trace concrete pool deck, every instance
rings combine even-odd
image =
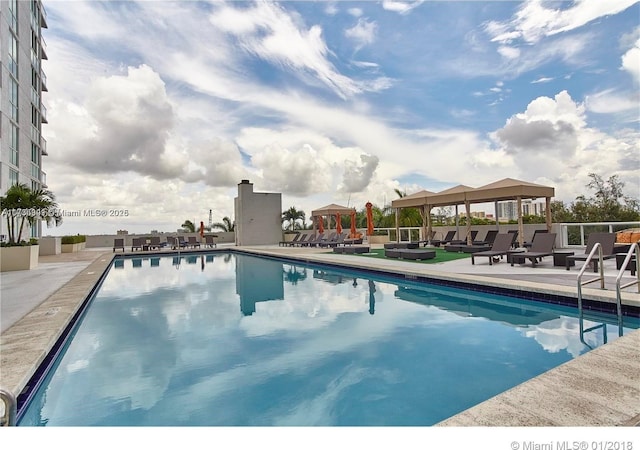
[[[438,426],[609,426],[640,425],[640,329],[608,343],[442,422]],[[0,387],[17,396],[24,388],[111,262],[114,255],[110,249],[94,249],[40,258],[39,267],[30,271],[5,272],[0,275],[0,320],[2,327],[0,342]],[[512,267],[506,262],[491,265],[479,259],[473,266],[468,258],[437,264],[424,264],[407,261],[334,254],[326,249],[268,246],[242,247],[247,252],[298,259],[302,261],[335,264],[364,269],[443,278],[453,281],[476,283],[525,291],[575,296],[577,268],[567,271],[563,268],[553,267],[550,261],[533,268],[529,265]],[[606,290],[586,286],[583,291],[585,298],[615,303],[615,261],[605,261]],[[623,304],[640,306],[640,295],[634,287],[623,291]],[[623,283],[633,280],[628,271],[623,278]]]

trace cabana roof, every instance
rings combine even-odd
[[[312,211],[311,217],[324,216],[329,216],[337,214],[349,214],[356,209],[355,208],[351,208],[335,204],[330,204],[318,209]]]
[[[523,199],[534,198],[550,198],[555,196],[555,188],[509,178],[500,180],[477,188],[461,185],[456,186],[437,193],[423,190],[402,198],[392,201],[392,207],[401,208],[427,205],[431,207],[440,206],[450,206],[468,203],[486,203],[498,201],[514,200],[519,197]]]
[[[403,197],[392,201],[392,207],[396,208],[415,207],[419,207],[424,205],[428,203],[428,198],[433,195],[436,195],[432,191],[422,190],[420,191]]]

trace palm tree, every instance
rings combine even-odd
[[[230,218],[225,216],[223,219],[223,222],[219,222],[212,224],[211,229],[220,229],[224,231],[225,232],[233,232],[235,228],[235,222],[232,222]]]
[[[282,213],[282,223],[287,222],[291,229],[294,230],[296,226],[296,221],[301,220],[302,222],[302,228],[304,228],[305,219],[305,215],[304,211],[299,211],[293,206],[287,210]]]
[[[58,209],[58,205],[55,201],[55,196],[51,191],[44,189],[31,190],[25,183],[19,183],[10,187],[7,191],[5,196],[0,197],[0,211],[6,216],[9,241],[12,244],[21,242],[25,223],[31,225],[35,224],[38,220],[43,220],[50,226],[53,222],[57,226],[62,223],[62,217]]]
[[[187,232],[193,233],[196,231],[196,227],[194,223],[190,220],[185,220],[185,222],[180,226],[183,228],[187,230]]]

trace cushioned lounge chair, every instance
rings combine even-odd
[[[307,243],[307,238],[311,238],[315,235],[309,234],[302,234],[302,235],[298,241],[289,243],[289,246],[303,246],[306,241]]]
[[[511,248],[516,248],[518,245],[518,230],[509,230],[507,233],[512,236]]]
[[[513,238],[511,234],[498,234],[495,239],[493,244],[491,250],[472,253],[471,256],[472,264],[475,264],[475,257],[489,257],[489,264],[492,265],[494,258],[501,257],[507,255],[511,247]]]
[[[600,244],[602,250],[603,260],[608,259],[615,258],[614,250],[616,237],[616,233],[607,233],[597,232],[589,234],[587,241],[587,245],[584,254],[572,255],[566,257],[566,270],[570,270],[571,261],[586,261],[594,246],[598,243]],[[597,251],[591,261],[594,273],[598,271],[598,265],[599,257]]]
[[[152,236],[150,239],[149,248],[152,249],[160,249],[162,246],[159,236]]]
[[[323,241],[324,237],[324,233],[319,233],[316,235],[312,235],[305,241],[300,243],[300,246],[305,247],[315,247],[318,243]]]
[[[200,246],[200,242],[198,242],[196,237],[194,236],[189,236],[188,238],[187,245],[193,248],[199,248]]]
[[[204,235],[205,242],[205,246],[210,247],[217,247],[217,243],[215,242],[215,238],[217,238],[217,235],[206,235],[205,237]]]
[[[122,249],[123,253],[125,250],[125,248],[124,239],[120,238],[116,238],[115,240],[114,238],[113,251],[114,253],[116,250],[117,249]]]
[[[173,237],[169,236],[167,239],[172,249],[182,248],[186,248],[188,244],[185,240],[183,236]]]
[[[524,264],[527,258],[531,261],[533,267],[535,267],[537,263],[541,261],[544,256],[553,256],[553,249],[555,245],[556,233],[544,233],[540,233],[535,236],[529,251],[511,254],[511,267],[515,263]]]
[[[524,242],[523,245],[525,248],[529,248],[532,246],[533,242],[538,234],[544,233],[548,233],[548,230],[546,229],[536,229],[538,230],[534,230],[534,233],[531,242]]]
[[[132,240],[132,244],[131,251],[133,251],[137,249],[140,250],[142,250],[143,243],[144,239],[142,238],[133,238]]]
[[[451,240],[448,245],[467,245],[467,240],[465,236],[465,239]],[[473,240],[477,237],[478,231],[473,229],[470,233],[471,240],[473,243]]]
[[[488,230],[483,240],[475,240],[471,243],[474,245],[492,245],[498,232],[498,230]]]
[[[455,237],[456,231],[454,230],[450,230],[442,240],[432,240],[430,244],[439,247],[444,244],[450,243],[453,239]]]
[[[343,244],[345,237],[345,233],[339,233],[332,237],[334,238],[319,243],[318,245],[321,247],[336,247]]]

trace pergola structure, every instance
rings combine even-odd
[[[474,203],[485,203],[494,202],[496,211],[496,224],[498,224],[497,209],[498,202],[514,200],[517,202],[518,218],[518,238],[520,246],[524,244],[522,213],[522,199],[528,199],[545,198],[546,204],[546,227],[550,232],[551,226],[551,199],[555,194],[555,188],[507,178],[476,188],[463,185],[459,185],[437,193],[423,191],[392,201],[392,207],[396,209],[396,235],[399,240],[399,210],[408,207],[416,207],[420,209],[423,220],[423,236],[429,241],[432,229],[431,218],[431,209],[435,207],[452,206],[465,205],[467,218],[471,217],[470,205]],[[466,234],[468,243],[470,243],[471,220],[467,220]]]
[[[315,218],[318,217],[322,218],[326,216],[329,217],[328,224],[328,229],[331,229],[331,222],[330,218],[333,217],[335,221],[337,214],[344,215],[349,215],[357,210],[355,208],[351,208],[335,204],[331,204],[312,211],[311,215],[313,222],[313,226],[314,232],[316,229],[316,223]]]

